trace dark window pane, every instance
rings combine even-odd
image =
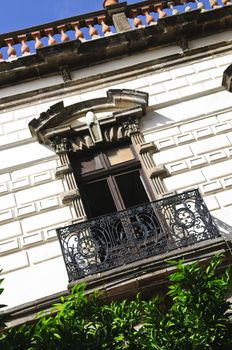
[[[139,171],[133,171],[135,172],[130,172],[125,174],[116,176],[115,179],[118,187],[125,206],[126,208],[142,203],[147,202],[150,200],[149,199],[146,192],[140,177]]]
[[[100,180],[102,181],[98,181],[91,183],[86,184],[82,187],[83,195],[85,199],[85,203],[87,208],[89,218],[90,217],[94,217],[102,215],[113,212],[117,210],[115,205],[110,191],[106,180]]]
[[[83,159],[79,159],[74,152],[69,155],[70,160],[74,170],[75,170],[78,175],[83,174],[93,172],[100,169],[103,169],[103,164],[102,166],[101,158],[99,154],[88,156],[87,156]]]
[[[92,157],[87,158],[80,163],[80,169],[82,174],[89,172],[92,172],[99,169],[102,169],[103,167],[101,163],[99,155]]]

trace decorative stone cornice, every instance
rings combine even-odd
[[[94,147],[100,143],[109,143],[116,142],[130,138],[134,134],[140,132],[139,125],[139,121],[137,117],[131,118],[130,117],[124,121],[120,124],[110,125],[103,124],[102,127],[99,123],[99,127],[101,134],[101,141],[96,142],[92,134],[87,127],[84,132],[82,129],[79,133],[77,130],[68,135],[64,138],[57,135],[52,139],[50,144],[57,154],[61,154],[69,152],[81,152],[86,151]],[[63,170],[66,171],[66,169]]]
[[[171,11],[166,1],[157,4],[150,0],[135,4],[119,3],[109,6],[102,10],[37,26],[0,35],[0,47],[4,49],[4,54],[0,52],[0,86],[18,83],[20,70],[20,81],[41,77],[56,73],[63,74],[66,84],[70,77],[68,71],[60,67],[67,67],[71,71],[102,62],[104,62],[110,58],[117,58],[154,48],[158,49],[163,46],[172,45],[177,42],[185,52],[191,53],[193,49],[188,49],[188,40],[199,39],[208,35],[213,35],[230,29],[232,25],[231,21],[232,7],[223,1],[226,5],[219,8],[212,3],[213,8],[210,12],[200,8],[186,11],[186,7],[182,0],[173,3],[182,7],[180,13]],[[66,33],[71,30],[77,39],[68,41],[69,38]],[[88,28],[91,38],[84,36],[84,28]],[[97,29],[96,25],[100,23],[102,28],[101,33]],[[15,50],[14,45],[22,45],[20,50]],[[116,33],[112,35],[111,26],[115,27]],[[130,24],[133,17],[136,30]],[[149,13],[158,13],[158,19],[153,16]],[[34,42],[34,48],[25,41]],[[17,59],[19,51],[23,56]],[[145,16],[142,22],[140,16]],[[207,44],[204,50],[209,50]],[[29,49],[33,55],[29,55]],[[58,39],[53,38],[57,35]],[[7,59],[5,52],[7,50]]]
[[[32,134],[40,143],[51,146],[55,149],[56,153],[63,153],[71,151],[82,151],[90,148],[98,144],[96,143],[117,141],[126,138],[139,131],[138,119],[145,115],[148,102],[148,94],[132,90],[108,90],[106,98],[95,99],[75,104],[70,106],[64,107],[63,101],[52,106],[45,112],[41,113],[39,119],[34,119],[29,123],[29,127]],[[109,110],[109,115],[98,121],[94,113]],[[84,116],[88,116],[87,123],[79,122],[79,119]],[[91,116],[93,122],[89,121]]]

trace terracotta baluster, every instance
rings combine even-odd
[[[193,10],[192,9],[190,6],[185,6],[185,12],[189,12]]]
[[[134,22],[133,20],[135,28],[142,28],[143,26],[142,21],[141,19],[137,17],[138,13],[139,12],[135,9],[132,9],[130,12],[131,17],[134,18]]]
[[[118,0],[104,0],[103,5],[104,7],[109,6],[115,5],[118,4]]]
[[[30,53],[30,49],[28,45],[26,43],[26,39],[27,41],[26,35],[22,35],[18,36],[18,38],[21,43],[21,51],[22,55],[29,55]]]
[[[213,9],[219,8],[222,6],[219,6],[217,0],[209,0],[209,2],[211,6]]]
[[[35,49],[39,49],[44,47],[44,46],[41,40],[40,39],[41,35],[40,37],[40,32],[38,31],[34,32],[32,32],[31,35],[32,37],[35,41]]]
[[[49,28],[44,30],[45,34],[48,38],[48,45],[51,46],[57,44],[57,42],[53,36],[53,28]]]
[[[98,17],[98,23],[101,24],[102,28],[102,31],[105,36],[111,35],[112,33],[109,25],[106,24],[106,17],[104,16],[100,16],[102,17]]]
[[[150,14],[150,9],[148,5],[147,7],[145,7],[141,8],[141,10],[142,14],[146,16],[146,22],[148,25],[152,25],[156,24],[154,17],[151,15]]]
[[[8,48],[7,53],[9,58],[14,58],[18,57],[16,55],[16,51],[12,45],[14,44],[14,42],[13,38],[7,38],[9,39],[5,39],[5,41],[8,46]]]
[[[89,34],[93,40],[94,39],[99,38],[99,35],[97,29],[92,25],[94,25],[94,21],[93,19],[89,19],[85,21],[86,24],[89,28]]]
[[[163,11],[162,10],[162,4],[159,4],[155,6],[155,10],[158,14],[160,20],[161,19],[167,17],[167,14]]]
[[[65,25],[61,25],[57,27],[58,30],[61,34],[61,41],[64,42],[69,41],[70,39],[68,35],[66,33],[66,29]]]
[[[82,42],[86,40],[84,37],[84,35],[82,31],[80,29],[80,23],[78,22],[74,22],[70,24],[72,25],[71,26],[75,29],[75,38],[81,41]]]
[[[194,1],[197,3],[197,8],[201,10],[201,12],[205,12],[206,11],[205,6],[203,2],[200,2],[197,0]]]
[[[169,7],[172,11],[172,15],[178,15],[179,13],[180,12],[176,9],[174,9],[174,3],[172,2],[168,2],[168,5]]]
[[[182,5],[183,4],[185,8],[184,12],[188,12],[193,10],[192,9],[190,6],[186,5],[186,0],[182,0],[180,1]]]

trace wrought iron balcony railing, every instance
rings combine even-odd
[[[117,267],[139,260],[166,252],[202,241],[218,237],[219,231],[214,222],[198,190],[195,190],[172,196],[153,202],[143,204],[104,216],[98,217],[84,222],[61,228],[57,230],[66,266],[70,281]]]

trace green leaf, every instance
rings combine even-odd
[[[172,274],[169,276],[169,278],[171,281],[175,281],[179,282],[177,281],[182,281],[185,277],[184,273],[180,272],[176,272]]]
[[[218,258],[214,258],[212,262],[206,266],[202,266],[197,262],[193,264],[183,264],[183,259],[175,263],[177,271],[170,276],[170,285],[167,293],[170,306],[157,297],[144,301],[138,296],[134,301],[115,301],[109,304],[104,304],[104,300],[96,293],[92,296],[86,297],[84,285],[74,287],[70,295],[61,298],[59,303],[54,304],[49,315],[41,314],[42,318],[36,320],[35,325],[28,325],[10,330],[5,330],[4,334],[0,334],[1,348],[9,350],[74,350],[78,349],[89,350],[119,350],[123,349],[132,350],[194,350],[231,349],[228,345],[231,341],[232,324],[229,311],[231,304],[226,298],[226,294],[231,284],[231,275],[229,271],[221,273],[217,272],[218,264]]]
[[[54,337],[57,339],[61,340],[61,338],[60,334],[56,333],[54,333]]]

